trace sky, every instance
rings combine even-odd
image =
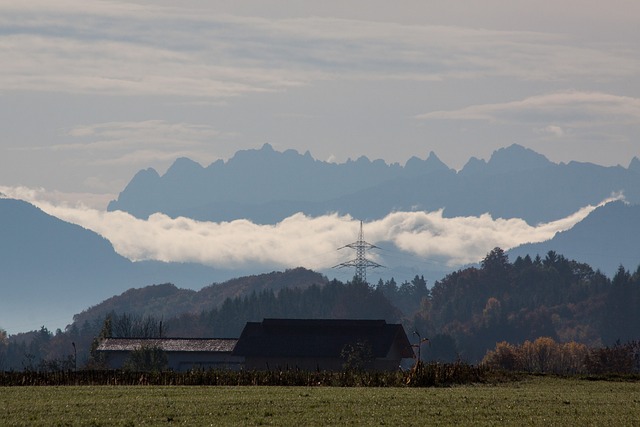
[[[309,151],[316,159],[341,162],[361,156],[404,164],[412,155],[425,159],[432,150],[449,166],[459,170],[472,156],[486,159],[497,149],[517,142],[557,162],[574,160],[626,166],[634,156],[640,156],[640,43],[640,2],[633,0],[590,1],[578,0],[397,1],[194,1],[159,1],[31,0],[27,2],[0,0],[0,116],[0,185],[41,188],[68,200],[81,200],[99,209],[118,194],[138,170],[154,166],[161,174],[177,157],[186,156],[206,166],[217,159],[229,159],[236,151],[271,144],[278,150]]]
[[[627,166],[634,156],[640,157],[640,1],[536,0],[302,1],[255,0],[243,1],[159,1],[31,0],[27,2],[0,0],[0,192],[36,203],[50,213],[107,235],[119,252],[131,258],[182,259],[194,249],[185,244],[180,253],[160,254],[160,247],[143,238],[144,248],[135,247],[136,241],[119,236],[113,223],[127,223],[127,235],[156,236],[149,227],[190,231],[191,247],[197,236],[238,236],[241,230],[258,235],[267,230],[249,222],[234,223],[236,229],[184,220],[179,224],[159,214],[145,222],[107,214],[103,211],[139,170],[153,167],[162,174],[176,158],[186,156],[205,166],[219,159],[229,159],[238,150],[259,148],[267,142],[277,150],[308,151],[317,159],[341,163],[361,156],[403,164],[413,156],[424,158],[432,151],[449,166],[459,170],[472,157],[487,159],[496,149],[518,143],[559,162],[578,161]],[[373,239],[397,240],[395,245],[419,256],[440,256],[410,238],[427,223],[449,228],[445,236],[461,236],[447,241],[447,263],[476,260],[497,244],[507,246],[549,237],[556,231],[570,226],[575,216],[549,224],[526,224],[519,220],[482,217],[445,221],[437,212],[394,214],[370,226]],[[258,253],[238,262],[260,259],[275,248],[288,248],[292,254],[304,249],[295,224],[322,235],[340,221],[358,225],[352,218],[294,216],[273,227]],[[524,230],[499,235],[512,240],[487,239],[496,228]],[[346,243],[341,235],[323,240],[328,250]],[[450,260],[462,249],[467,251],[464,259]],[[385,226],[397,231],[398,235],[384,236]],[[205,260],[231,260],[218,253]]]

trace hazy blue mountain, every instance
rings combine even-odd
[[[332,210],[330,201],[395,179],[449,169],[432,154],[427,160],[411,159],[408,169],[397,164],[388,165],[381,160],[371,161],[365,157],[338,165],[313,159],[308,152],[302,155],[293,150],[278,152],[266,143],[260,150],[250,150],[238,151],[228,162],[217,161],[205,168],[187,159],[178,159],[164,175],[160,176],[152,169],[141,171],[134,177],[117,199],[109,204],[108,210],[123,210],[143,219],[154,212],[162,212],[172,216],[184,215],[203,220],[226,220],[240,218],[248,218],[258,222],[274,222],[299,211],[322,214]]]
[[[444,215],[448,217],[479,215],[488,212],[496,218],[522,218],[531,224],[555,220],[569,215],[589,204],[596,205],[616,192],[623,192],[629,202],[640,203],[640,168],[604,167],[587,163],[556,164],[531,150],[515,145],[495,151],[488,162],[472,158],[460,172],[443,171],[390,181],[331,202],[336,210],[349,212],[360,218],[377,218],[393,210],[432,210],[444,208]]]
[[[50,216],[29,203],[10,199],[0,199],[0,327],[12,332],[33,329],[43,325],[50,327],[59,326],[63,327],[70,322],[72,315],[101,300],[130,288],[171,281],[182,286],[198,288],[229,277],[229,272],[220,272],[201,265],[153,262],[134,263],[116,253],[110,242],[93,232]]]
[[[498,175],[531,170],[542,170],[553,165],[546,157],[522,146],[515,144],[508,147],[499,149],[494,152],[488,162],[476,158],[472,158],[461,171],[461,175],[467,175],[472,176],[485,174],[492,175]]]
[[[367,220],[379,218],[394,210],[433,210],[443,208],[446,216],[475,215],[490,213],[495,217],[520,217],[532,224],[561,218],[588,204],[596,204],[615,193],[623,191],[629,201],[640,203],[640,161],[634,158],[629,167],[606,167],[585,163],[556,164],[532,150],[516,145],[496,150],[488,161],[472,158],[459,173],[448,167],[432,152],[425,161],[414,156],[403,165],[386,163],[381,160],[371,161],[364,157],[341,164],[314,160],[308,152],[302,155],[292,150],[277,152],[268,144],[257,150],[238,151],[228,162],[218,161],[205,168],[187,158],[178,159],[162,177],[154,169],[140,171],[108,209],[127,211],[142,219],[155,212],[163,212],[171,216],[185,216],[201,220],[219,221],[246,218],[259,223],[274,223],[299,211],[313,216],[336,212]]]
[[[599,269],[608,276],[612,277],[620,265],[634,272],[640,264],[640,245],[637,240],[640,235],[640,205],[631,205],[620,202],[612,202],[593,211],[589,216],[569,230],[559,233],[551,240],[540,243],[522,245],[507,252],[511,261],[515,260],[517,256],[523,256],[528,254],[533,258],[538,254],[543,258],[551,250],[568,258],[589,264],[595,269]]]

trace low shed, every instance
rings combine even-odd
[[[193,369],[226,369],[237,370],[242,367],[243,357],[231,354],[237,343],[238,339],[204,339],[182,338],[106,338],[99,345],[97,350],[105,355],[107,366],[112,369],[119,369],[123,367],[133,351],[143,348],[159,348],[167,355],[168,368],[175,371],[187,371]]]
[[[243,331],[233,352],[235,356],[245,358],[244,367],[249,370],[290,369],[339,371],[343,369],[350,355],[364,358],[362,368],[376,370],[397,370],[402,358],[414,358],[414,353],[403,327],[399,324],[387,324],[384,320],[310,319],[265,319],[261,322],[248,322]],[[365,353],[353,354],[364,349]]]

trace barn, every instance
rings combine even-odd
[[[147,338],[107,338],[102,340],[96,350],[104,355],[108,369],[118,369],[124,367],[132,352],[144,348],[158,348],[166,354],[169,369],[176,371],[187,371],[193,369],[269,370],[286,369],[340,371],[351,363],[362,369],[384,371],[397,370],[403,358],[414,358],[414,351],[401,324],[389,324],[384,320],[318,319],[265,319],[261,322],[248,322],[238,339]]]
[[[243,359],[232,354],[238,339],[204,339],[182,338],[106,338],[100,342],[97,350],[104,355],[107,366],[111,369],[119,369],[123,367],[129,358],[132,352],[144,348],[156,348],[162,350],[166,356],[169,369],[175,371],[186,371],[194,369],[224,369],[237,370],[242,367]]]
[[[316,319],[265,319],[261,322],[248,322],[243,331],[233,352],[235,356],[244,358],[244,369],[251,370],[289,369],[339,371],[344,369],[345,363],[351,358],[361,358],[362,368],[370,370],[398,370],[402,358],[414,358],[414,353],[403,327],[399,324],[389,324],[382,320]]]

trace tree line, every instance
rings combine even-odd
[[[449,362],[457,360],[478,363],[501,342],[518,347],[545,337],[562,345],[573,343],[592,349],[609,348],[640,340],[640,268],[631,273],[622,266],[611,279],[586,264],[571,260],[550,250],[544,257],[519,257],[511,263],[502,249],[494,248],[479,265],[454,271],[429,287],[422,275],[398,285],[393,278],[370,285],[354,279],[345,283],[335,280],[302,288],[265,289],[225,299],[219,304],[197,311],[186,311],[170,318],[159,318],[141,313],[119,312],[116,307],[105,315],[93,318],[84,316],[82,323],[75,322],[63,331],[50,332],[43,326],[40,330],[11,336],[0,333],[0,370],[18,370],[84,366],[90,362],[92,345],[104,333],[106,319],[110,321],[109,336],[219,337],[238,337],[247,321],[260,321],[264,318],[329,318],[382,319],[395,323],[402,322],[412,343],[427,337],[419,350],[423,359]]]
[[[548,337],[540,337],[532,342],[528,340],[521,344],[511,344],[504,341],[496,344],[495,349],[488,351],[482,362],[484,366],[511,371],[519,371],[543,373],[568,374],[627,374],[640,372],[640,341],[633,341],[622,344],[618,342],[612,346],[589,348],[584,344],[573,341],[566,343],[559,343]]]
[[[419,310],[407,323],[427,336],[448,335],[455,341],[460,358],[475,362],[481,361],[486,352],[502,341],[518,344],[544,337],[565,343],[573,341],[595,348],[637,340],[640,336],[640,313],[637,309],[640,299],[640,268],[632,274],[621,266],[611,280],[587,264],[576,262],[549,250],[544,258],[518,257],[512,264],[502,249],[496,247],[484,258],[479,267],[470,267],[453,272],[434,284]]]

